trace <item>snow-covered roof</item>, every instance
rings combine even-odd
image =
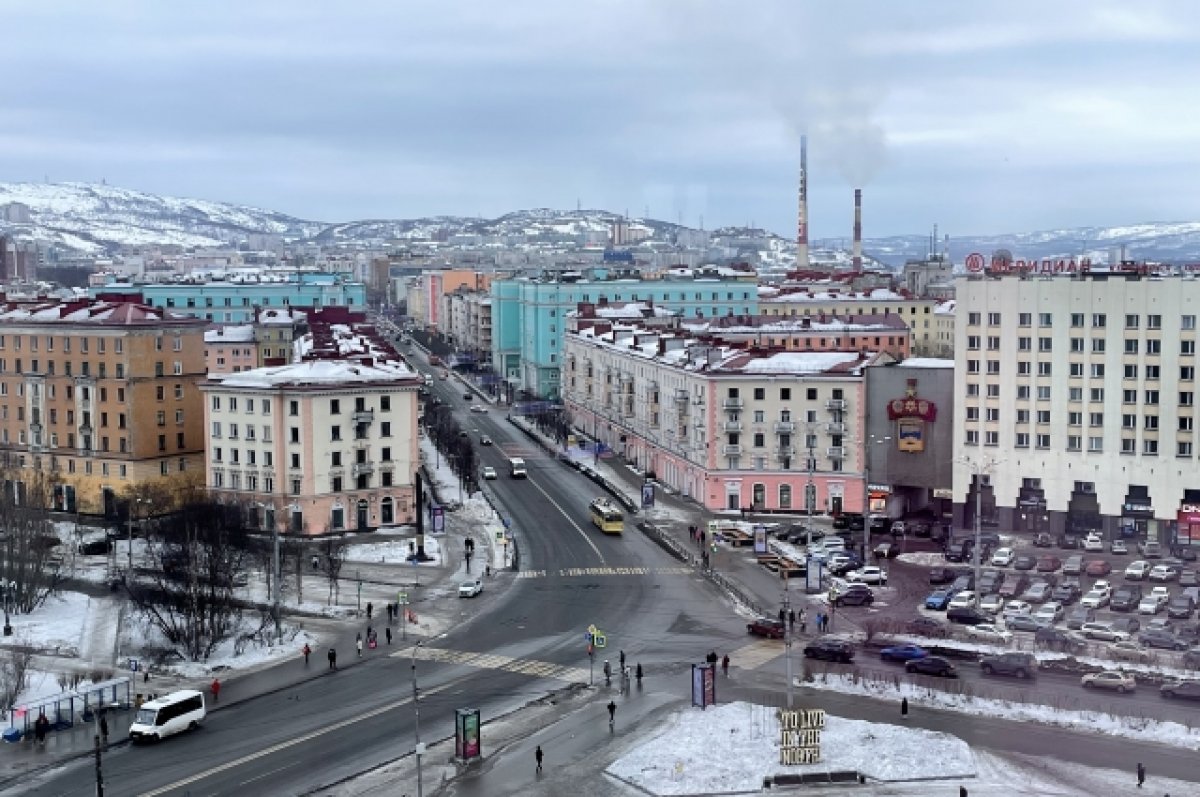
[[[369,366],[346,361],[314,360],[279,366],[259,368],[231,374],[210,374],[208,383],[230,388],[265,389],[281,387],[312,387],[361,386],[365,384],[398,383],[412,380],[415,375],[411,370],[398,363],[381,364]]]
[[[765,334],[786,335],[803,333],[822,334],[833,334],[855,332],[884,332],[894,334],[908,332],[908,326],[900,315],[893,314],[857,314],[853,315],[821,317],[807,316],[756,316],[743,318],[735,316],[699,319],[684,319],[681,325],[694,334],[728,335]]]
[[[163,309],[130,302],[109,302],[81,298],[76,300],[60,301],[0,303],[0,323],[17,324],[37,323],[56,324],[66,323],[105,326],[160,326],[165,324],[194,326],[208,323],[202,319],[178,314]]]
[[[729,362],[722,367],[735,365],[742,371],[749,374],[805,374],[822,373],[842,368],[861,361],[859,353],[843,352],[780,352],[764,356],[746,355],[747,359],[744,363]]]
[[[800,291],[789,293],[779,293],[766,299],[770,301],[782,303],[806,303],[840,301],[915,301],[916,297],[905,295],[886,288],[876,288],[871,290],[857,291],[850,290],[842,291],[820,291],[814,292]]]
[[[957,300],[951,299],[943,302],[935,308],[934,313],[936,314],[955,315]]]
[[[926,368],[930,369],[943,368],[953,369],[955,362],[953,359],[921,357],[914,357],[902,361],[899,366],[915,368]]]
[[[668,318],[678,315],[678,312],[659,305],[649,305],[643,302],[627,302],[629,303],[595,305],[592,313],[587,316],[581,316],[579,309],[567,312],[567,317],[591,317],[606,319],[637,319],[649,316],[660,318]]]
[[[254,326],[248,325],[229,325],[207,330],[205,334],[205,343],[210,344],[238,342],[239,343],[254,342]]]

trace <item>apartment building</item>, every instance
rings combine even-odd
[[[789,351],[883,351],[901,360],[909,355],[911,333],[907,324],[897,315],[866,315],[841,317],[819,315],[815,316],[729,316],[702,321],[687,320],[682,325],[691,335],[715,335],[725,342],[777,348]]]
[[[254,331],[254,343],[256,348],[257,362],[256,367],[285,364],[291,361],[294,342],[308,331],[311,309],[261,307],[256,309],[252,327]]]
[[[492,330],[491,297],[489,293],[464,288],[460,288],[443,296],[443,329],[450,342],[466,361],[480,363],[490,362],[492,347]]]
[[[1124,533],[1184,544],[1200,544],[1200,470],[1197,466],[1196,418],[1197,318],[1200,314],[1200,282],[1192,275],[1153,275],[1135,267],[1123,270],[1057,275],[968,276],[957,279],[955,394],[963,405],[955,414],[954,450],[963,454],[955,463],[953,486],[955,521],[969,526],[974,520],[977,491],[984,522],[1027,531]]]
[[[228,373],[235,373],[256,368],[260,365],[255,338],[255,327],[251,324],[213,327],[207,330],[204,335],[206,367],[209,374]]]
[[[598,320],[566,334],[562,396],[576,427],[664,484],[712,510],[753,509],[765,511],[831,513],[863,510],[865,501],[863,436],[865,370],[869,365],[890,361],[889,355],[857,352],[801,352],[734,347],[663,330],[623,325]]]
[[[58,510],[115,516],[122,501],[153,495],[160,504],[201,475],[204,448],[201,404],[196,382],[205,377],[204,321],[131,302],[82,299],[71,301],[0,302],[0,448],[7,465],[29,476],[13,475],[15,481],[28,481],[39,471],[53,483],[53,504]]]
[[[835,288],[817,289],[762,287],[759,294],[760,313],[765,316],[778,316],[841,317],[865,315],[894,315],[905,321],[911,332],[910,345],[913,356],[939,356],[938,326],[934,315],[942,300],[915,296],[906,291],[896,291],[884,288],[858,291]]]
[[[336,531],[363,530],[415,521],[415,474],[418,466],[417,399],[421,381],[415,373],[396,363],[362,363],[349,360],[312,360],[293,364],[211,376],[199,388],[205,394],[204,419],[209,437],[206,467],[208,489],[222,500],[236,502],[246,508],[249,526],[268,530],[279,527],[291,533],[312,535]]]

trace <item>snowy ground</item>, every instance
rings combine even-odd
[[[414,528],[410,537],[400,538],[389,537],[385,540],[379,542],[357,543],[346,546],[345,559],[346,563],[372,563],[413,565],[406,560],[411,554],[410,543],[415,546],[416,533]],[[440,566],[442,562],[441,544],[438,538],[427,533],[424,537],[424,550],[430,560],[419,564],[422,566]]]
[[[690,708],[673,715],[657,734],[611,764],[607,773],[655,795],[723,794],[760,791],[765,777],[788,773],[858,771],[873,780],[900,781],[918,778],[973,778],[976,766],[968,746],[957,738],[937,732],[828,716],[821,737],[821,763],[786,767],[779,763],[779,728],[776,709],[739,702],[705,709]],[[926,755],[928,749],[938,749],[938,756]]]
[[[835,673],[819,673],[810,681],[796,680],[798,686],[885,699],[894,702],[906,697],[912,705],[1001,718],[1094,732],[1141,741],[1150,741],[1200,751],[1200,728],[1186,726],[1180,723],[1107,714],[1102,712],[1061,710],[1052,706],[976,697],[972,695],[937,690],[891,677],[875,679]]]

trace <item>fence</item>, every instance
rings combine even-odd
[[[746,608],[761,616],[767,613],[737,582],[710,568],[706,570],[702,568],[700,558],[681,542],[652,523],[648,522],[639,522],[636,527],[672,556],[695,568],[732,599]]]
[[[51,730],[60,730],[72,727],[76,720],[89,721],[97,710],[111,708],[127,709],[130,705],[130,680],[128,676],[101,682],[15,706],[10,713],[10,730],[19,729],[23,735],[29,734],[40,715],[45,714],[50,723]]]

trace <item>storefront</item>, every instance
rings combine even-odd
[[[1130,485],[1122,505],[1122,513],[1119,522],[1119,532],[1122,538],[1155,541],[1160,541],[1158,522],[1154,517],[1153,507],[1146,486]]]
[[[1200,546],[1200,504],[1182,504],[1178,510],[1176,522],[1177,527],[1176,544],[1181,547],[1192,546]]]

